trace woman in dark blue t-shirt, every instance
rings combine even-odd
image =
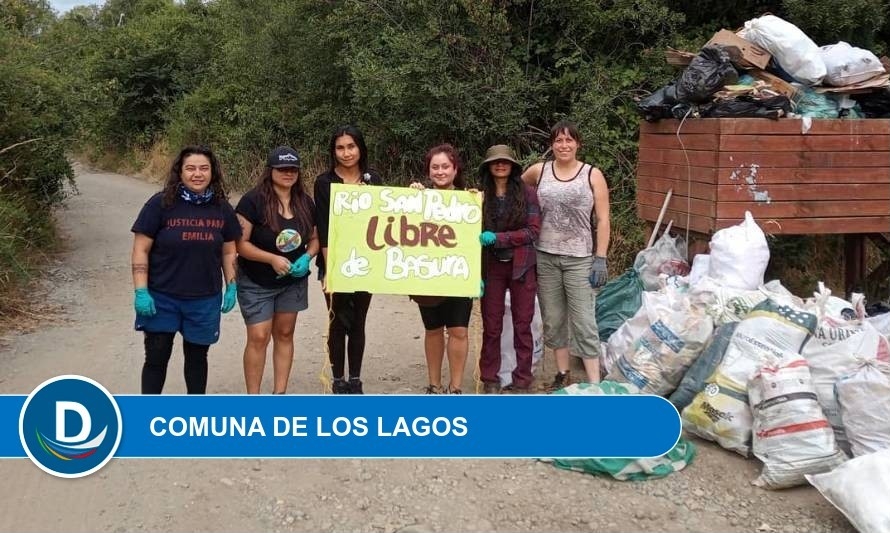
[[[242,197],[236,209],[243,233],[238,243],[238,300],[247,330],[247,341],[244,352],[244,366],[246,389],[249,394],[259,393],[265,366],[268,343],[273,340],[273,393],[282,394],[286,392],[294,355],[293,336],[298,312],[308,309],[308,276],[311,259],[319,252],[314,202],[300,182],[300,157],[291,147],[280,146],[268,154],[266,167],[257,185]]]
[[[205,394],[207,379],[207,356],[209,345],[219,341],[220,313],[229,311],[234,307],[236,291],[235,275],[236,241],[241,235],[241,229],[226,195],[220,163],[209,148],[185,147],[173,162],[163,191],[152,196],[143,207],[131,230],[134,234],[132,269],[135,291],[136,329],[144,332],[145,356],[141,381],[142,394],[161,394],[176,332],[182,335],[187,393]],[[227,284],[222,295],[223,275]]]

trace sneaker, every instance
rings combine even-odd
[[[445,392],[441,386],[438,386],[430,384],[425,390],[425,394],[444,394]]]
[[[332,385],[332,390],[333,394],[350,394],[350,387],[349,383],[345,380],[341,378],[334,378]]]
[[[348,382],[349,394],[363,394],[362,382],[359,378],[355,378],[351,377]]]
[[[525,388],[516,386],[511,383],[501,389],[501,393],[506,394],[527,394],[531,393],[530,388]]]
[[[457,389],[451,388],[449,387],[446,392],[448,394],[462,394],[462,390],[461,389]]]
[[[501,388],[499,382],[483,382],[483,394],[498,394],[501,392]]]
[[[550,392],[556,391],[566,387],[571,384],[571,375],[569,370],[564,372],[558,372],[555,376],[553,382],[546,385],[546,390]]]

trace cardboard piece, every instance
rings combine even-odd
[[[754,78],[768,83],[774,90],[790,99],[790,100],[795,101],[798,95],[798,90],[793,85],[778,77],[768,72],[762,70],[754,69],[748,72]]]
[[[753,68],[765,69],[771,58],[771,54],[761,47],[740,37],[730,30],[722,29],[714,35],[711,39],[705,46],[715,44],[724,46],[730,54],[733,63],[740,68],[747,70]],[[738,49],[737,55],[733,49]]]

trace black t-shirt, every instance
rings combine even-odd
[[[258,189],[254,188],[243,195],[235,210],[252,224],[252,228],[249,242],[261,250],[285,257],[292,263],[305,253],[317,218],[314,202],[307,194],[301,195],[309,214],[311,225],[304,227],[296,213],[293,218],[287,219],[276,213],[280,230],[275,233],[265,221],[265,209]],[[279,279],[272,266],[266,263],[249,260],[239,255],[238,261],[239,269],[255,283],[264,287],[282,287],[299,281],[291,276],[284,276]]]
[[[314,188],[314,198],[317,211],[317,217],[318,235],[321,248],[327,248],[328,246],[330,216],[329,211],[330,207],[330,192],[332,183],[343,183],[343,179],[332,170],[330,170],[316,177]],[[367,179],[362,178],[364,183],[371,185],[383,185],[382,178],[374,171],[370,169],[367,173]],[[325,267],[323,254],[319,253],[316,258],[316,262],[319,272],[319,279],[323,279],[325,271]]]
[[[200,205],[189,204],[177,196],[174,204],[169,209],[162,206],[163,193],[157,193],[146,202],[131,229],[133,233],[144,234],[154,240],[149,255],[148,288],[177,297],[189,299],[209,297],[219,293],[222,289],[222,253],[223,243],[238,240],[243,232],[231,206],[227,201]]]

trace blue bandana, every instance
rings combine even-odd
[[[213,198],[213,190],[210,188],[206,189],[203,193],[196,193],[188,189],[183,184],[179,184],[179,193],[181,198],[189,204],[198,205],[208,204]]]

